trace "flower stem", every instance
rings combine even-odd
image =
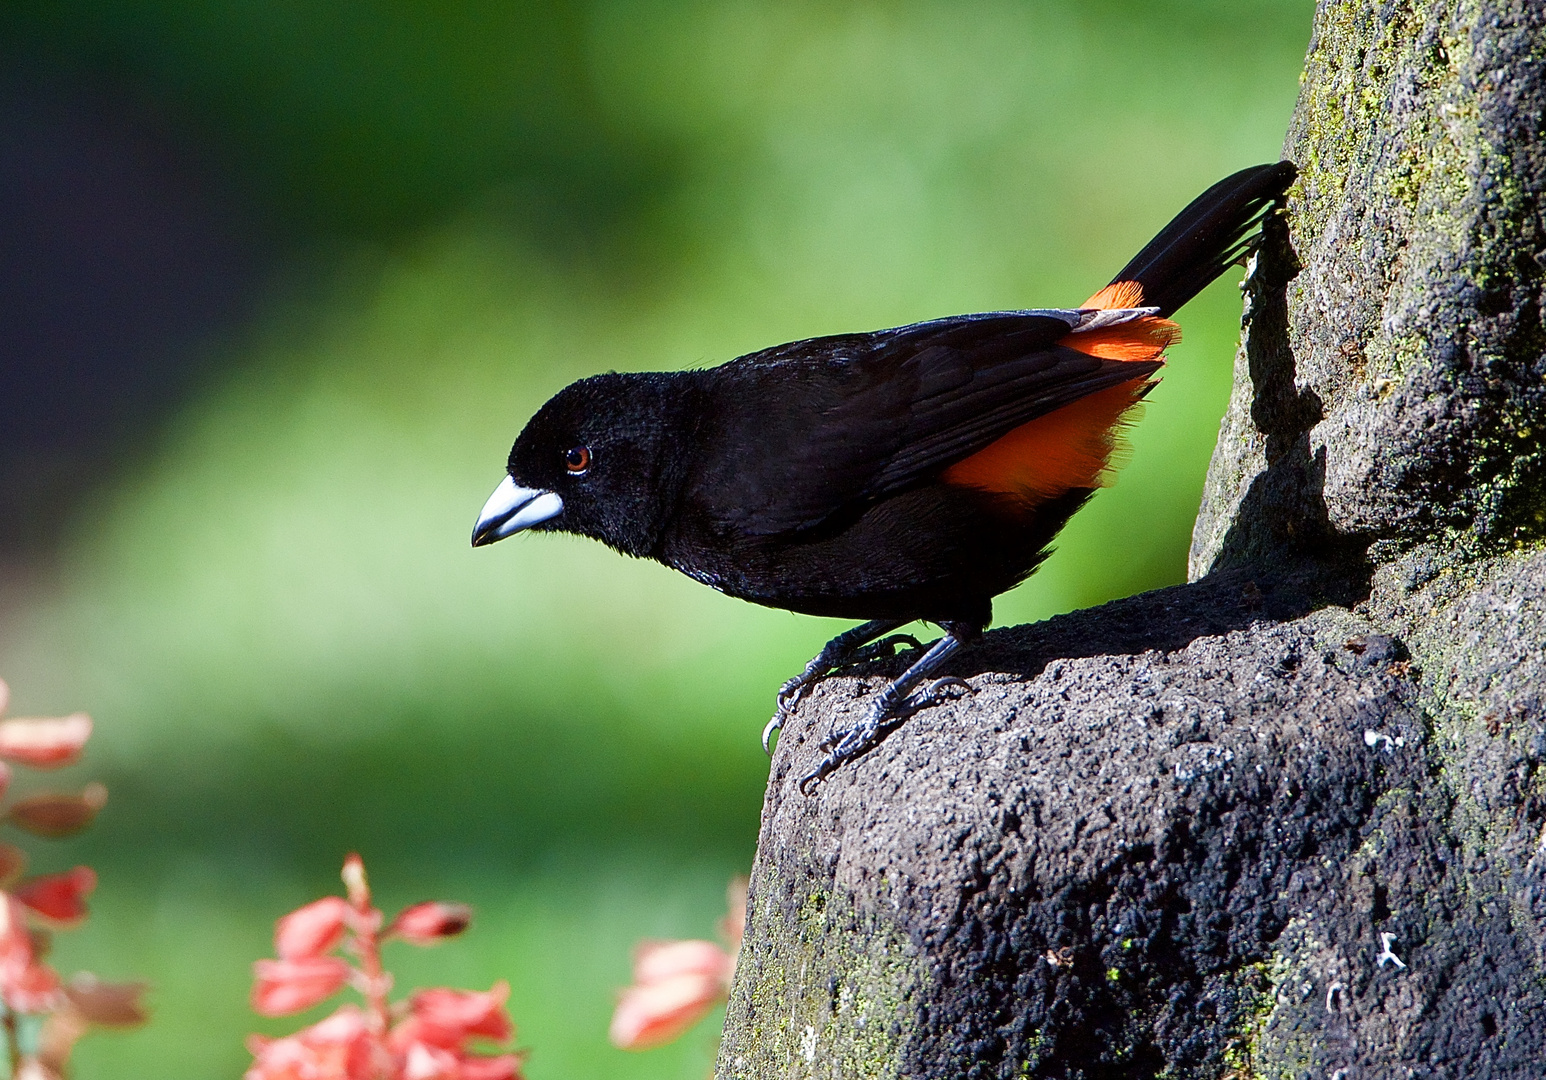
[[[373,907],[368,880],[362,862],[357,855],[350,855],[346,860],[343,875],[350,903],[355,913],[352,928],[354,939],[352,945],[366,982],[362,991],[380,1038],[384,1039],[390,1028],[391,1018],[388,997],[391,981],[381,968],[379,934],[383,914]]]
[[[7,1006],[3,1013],[3,1020],[7,1043],[10,1069],[9,1076],[13,1078],[17,1076],[21,1063],[21,1056],[18,1035],[18,1028],[15,1012]]]

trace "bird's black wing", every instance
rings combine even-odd
[[[1057,344],[1088,312],[1050,310],[961,316],[870,334],[810,339],[749,355],[713,371],[718,421],[704,435],[717,443],[698,478],[724,525],[746,534],[769,535],[812,527],[856,501],[876,498],[920,483],[1027,422],[1089,394],[1151,373],[1159,364],[1102,360]]]

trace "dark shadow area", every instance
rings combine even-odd
[[[71,0],[57,5],[15,4],[0,0],[0,39],[9,54],[77,83],[106,82],[173,119],[185,140],[210,152],[269,218],[291,233],[377,243],[408,235],[476,205],[498,210],[523,233],[556,253],[612,247],[675,187],[677,157],[658,132],[647,134],[614,120],[597,88],[592,38],[597,5],[591,0],[533,0],[519,5],[490,0],[444,5],[398,2],[220,7],[141,0]]]
[[[1317,566],[1328,587],[1345,595],[1344,604],[1367,596],[1370,571],[1365,555],[1369,541],[1337,534],[1330,524],[1324,498],[1325,454],[1311,452],[1309,433],[1324,416],[1322,401],[1313,391],[1299,389],[1290,338],[1286,288],[1302,269],[1281,213],[1264,220],[1262,241],[1254,273],[1247,280],[1249,320],[1245,337],[1248,366],[1254,389],[1250,418],[1265,438],[1266,469],[1256,476],[1236,512],[1214,564],[1216,569]]]
[[[1033,680],[1053,660],[1181,650],[1197,639],[1239,631],[1258,621],[1289,622],[1328,605],[1357,602],[1331,585],[1323,567],[1313,564],[1261,572],[1245,569],[1221,570],[1198,582],[1161,589],[1030,624],[991,631],[980,642],[959,653],[946,668],[951,674],[966,677],[987,673],[1011,673]],[[897,658],[848,669],[843,674],[898,674],[916,654],[908,652]]]
[[[53,544],[76,501],[96,485],[106,484],[142,452],[159,421],[211,367],[210,338],[252,316],[254,295],[275,259],[277,245],[248,207],[142,103],[110,86],[75,83],[11,57],[0,70],[0,554],[35,556]]]
[[[618,125],[598,96],[588,48],[593,5],[579,0],[444,7],[396,4],[225,10],[143,2],[22,5],[0,2],[0,565],[44,562],[88,496],[144,462],[167,418],[236,353],[228,345],[283,299],[313,305],[348,259],[402,245],[468,214],[561,265],[582,265],[625,282],[647,248],[680,242],[660,211],[678,188],[680,157],[667,138]]]

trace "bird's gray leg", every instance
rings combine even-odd
[[[830,640],[816,657],[807,664],[801,674],[787,681],[778,692],[776,712],[762,732],[762,745],[765,751],[770,753],[769,746],[772,735],[781,728],[784,721],[807,688],[829,671],[852,660],[865,644],[906,624],[907,620],[874,620],[855,627]],[[919,647],[915,639],[903,636],[898,639],[912,642],[915,647]]]
[[[940,679],[930,684],[919,700],[909,701],[912,691],[961,648],[981,635],[983,627],[964,623],[944,623],[945,635],[872,701],[862,720],[853,727],[833,733],[825,743],[826,753],[815,769],[800,780],[802,793],[808,794],[814,784],[829,775],[848,761],[869,749],[881,739],[887,720],[901,721],[912,710],[926,705],[935,691],[949,684],[963,685],[959,679]]]

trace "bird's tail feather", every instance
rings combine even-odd
[[[1289,161],[1243,169],[1213,185],[1189,204],[1114,277],[1111,284],[1086,303],[1086,307],[1113,306],[1101,301],[1131,281],[1141,288],[1142,305],[1159,308],[1158,315],[1168,316],[1190,300],[1258,242],[1260,222],[1282,196],[1296,176],[1296,167]]]

